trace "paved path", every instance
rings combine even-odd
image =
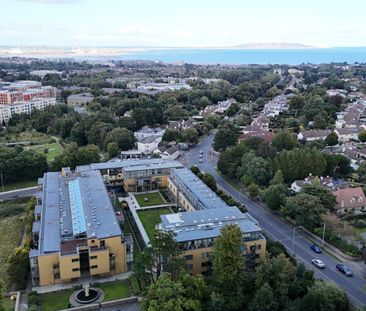
[[[20,197],[29,197],[33,196],[36,192],[37,186],[33,187],[26,188],[13,190],[4,192],[0,192],[0,202],[3,201],[13,199]]]
[[[289,224],[256,202],[252,200],[229,184],[217,171],[215,158],[210,153],[214,135],[210,135],[194,148],[182,155],[181,161],[189,168],[193,165],[197,165],[200,169],[213,175],[219,185],[233,197],[242,203],[247,207],[249,213],[258,221],[260,226],[269,236],[285,245],[289,252],[294,252],[298,261],[303,262],[306,266],[314,271],[316,277],[325,280],[337,283],[341,287],[345,290],[353,302],[357,305],[366,305],[366,293],[364,289],[366,282],[363,277],[366,275],[366,266],[361,270],[354,271],[354,277],[348,278],[336,270],[335,266],[339,261],[332,255],[325,252],[321,254],[316,254],[310,250],[310,246],[311,242],[304,237],[297,231],[295,237],[294,250],[292,246],[293,226]],[[316,269],[311,264],[312,258],[317,258],[322,260],[326,264],[327,268],[323,270]],[[204,155],[203,163],[198,163],[199,153],[202,148]]]

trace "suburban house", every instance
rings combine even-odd
[[[172,146],[160,154],[161,158],[170,160],[174,160],[178,158],[180,154],[178,148],[174,146]]]
[[[261,138],[262,139],[266,142],[271,143],[273,140],[275,136],[275,135],[273,132],[267,131],[260,129],[258,129],[258,130],[245,133],[245,134],[240,135],[239,140],[239,142],[243,142],[250,138],[255,137]]]
[[[339,141],[344,143],[352,140],[357,141],[358,141],[359,128],[337,128],[333,131],[338,135],[338,139]]]
[[[303,131],[298,134],[297,137],[299,141],[308,142],[321,140],[325,140],[326,138],[331,132],[330,130],[310,130],[308,131]]]
[[[67,98],[67,103],[68,105],[77,106],[83,107],[87,105],[94,100],[94,96],[90,93],[80,93],[82,94],[77,94],[69,95]]]
[[[321,177],[314,176],[310,173],[309,176],[302,180],[298,180],[294,181],[291,185],[291,189],[295,192],[300,192],[303,188],[304,186],[308,185],[317,184],[322,187],[328,190],[333,191],[334,191],[341,187],[345,185],[345,181],[341,179],[334,179],[333,177],[325,176],[327,177],[319,176]]]
[[[149,136],[142,139],[137,142],[137,147],[138,151],[143,153],[146,154],[144,155],[153,153],[153,151],[157,149],[159,144],[161,141],[162,137],[160,136]]]
[[[363,191],[361,187],[355,188],[349,188],[339,189],[333,193],[336,197],[336,204],[335,208],[337,214],[344,214],[349,212],[360,211],[366,211],[366,199]]]
[[[161,138],[160,139],[160,143],[165,132],[165,129],[163,128],[158,127],[156,128],[151,128],[146,126],[137,131],[134,132],[134,135],[137,140],[140,141],[147,137],[153,136]]]

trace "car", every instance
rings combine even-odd
[[[199,154],[199,158],[203,158],[203,154]]]
[[[319,259],[312,259],[312,264],[321,269],[324,269],[325,268],[325,264]]]
[[[198,160],[199,163],[203,163],[203,158],[199,158],[199,162]]]
[[[315,244],[313,244],[310,246],[311,250],[312,250],[316,253],[318,253],[318,254],[322,252],[319,246]]]
[[[203,154],[203,150],[201,148],[200,153],[201,154]]]
[[[352,270],[346,265],[342,263],[340,263],[336,265],[336,269],[344,274],[349,277],[352,277],[353,275]]]

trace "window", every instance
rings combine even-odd
[[[260,250],[261,248],[261,244],[259,244],[258,246],[257,244],[257,249]]]
[[[90,256],[90,259],[97,259],[97,255],[92,255],[94,256]]]
[[[201,266],[202,268],[211,266],[212,265],[210,261],[205,262],[201,263]]]
[[[100,247],[104,247],[105,246],[105,242],[106,241],[102,240],[100,242]]]
[[[95,243],[95,240],[93,239],[92,238],[91,243]]]
[[[186,267],[187,270],[192,270],[193,268],[193,264],[187,264]]]
[[[193,259],[193,255],[187,255],[182,257],[186,260],[192,260]]]
[[[93,265],[89,268],[94,269],[98,268],[98,265]]]
[[[79,268],[73,268],[72,271],[75,272],[79,271]]]
[[[206,252],[204,253],[202,253],[201,256],[202,259],[207,258],[209,258],[210,254],[211,253]]]
[[[79,262],[79,258],[74,258],[73,257],[72,262]]]

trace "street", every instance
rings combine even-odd
[[[193,165],[197,165],[201,171],[208,172],[215,178],[218,185],[229,193],[234,198],[244,204],[247,208],[249,213],[258,221],[260,226],[273,240],[278,241],[285,245],[290,253],[295,253],[297,260],[304,263],[308,268],[313,269],[317,278],[336,283],[346,291],[352,301],[357,305],[366,305],[366,293],[364,289],[366,282],[363,278],[362,272],[353,270],[354,276],[349,278],[339,272],[335,268],[336,264],[340,262],[331,255],[323,251],[320,255],[315,253],[310,249],[311,242],[304,237],[296,230],[294,249],[292,243],[294,227],[264,208],[259,204],[253,201],[229,184],[216,170],[216,160],[210,153],[211,147],[214,137],[212,134],[203,139],[199,144],[184,154],[179,160],[189,168]],[[322,270],[317,269],[311,265],[311,260],[315,258],[320,259],[325,263],[326,268]],[[200,150],[203,150],[204,155],[202,164],[198,162]]]

